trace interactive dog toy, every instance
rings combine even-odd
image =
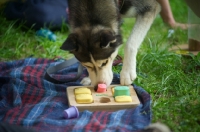
[[[107,87],[105,91],[103,92],[96,92],[93,87],[89,86],[72,86],[67,88],[66,90],[69,103],[70,106],[75,106],[77,107],[79,111],[89,110],[92,111],[105,110],[110,111],[114,111],[122,109],[126,109],[133,108],[140,104],[140,102],[134,89],[132,85],[128,86],[112,85],[108,87]],[[105,85],[99,85],[100,88],[105,88]]]

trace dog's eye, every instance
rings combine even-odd
[[[108,60],[105,61],[107,62],[102,63],[101,67],[105,66],[108,62]]]

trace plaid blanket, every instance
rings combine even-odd
[[[99,111],[92,112],[87,110],[80,112],[80,116],[75,119],[65,119],[63,116],[63,111],[69,107],[66,93],[66,89],[68,86],[81,85],[80,80],[84,77],[88,75],[85,69],[80,79],[76,81],[63,84],[54,84],[44,79],[44,75],[47,68],[61,63],[61,60],[53,60],[37,58],[27,58],[22,60],[7,62],[0,62],[0,118],[1,122],[6,122],[10,124],[14,124],[28,128],[34,129],[38,132],[62,132],[66,131],[67,132],[72,131],[76,132],[83,131],[98,131],[107,132],[111,131],[132,132],[138,132],[146,126],[150,124],[151,118],[150,99],[150,95],[144,90],[140,87],[133,85],[139,97],[141,104],[137,107],[133,109],[128,109],[120,110],[115,112]],[[76,75],[78,63],[65,68],[54,75],[55,78],[60,79],[67,80]],[[112,84],[119,84],[119,74],[115,74]]]

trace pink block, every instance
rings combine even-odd
[[[97,92],[101,93],[106,92],[106,88],[107,90],[106,85],[107,84],[98,84],[98,87]]]

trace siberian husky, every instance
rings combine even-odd
[[[111,83],[113,78],[112,65],[115,58],[118,53],[119,48],[122,43],[122,37],[120,31],[120,26],[121,18],[126,17],[135,17],[136,21],[129,37],[126,43],[124,54],[123,65],[120,75],[120,81],[121,85],[130,85],[136,78],[136,58],[137,52],[144,38],[156,16],[160,10],[160,6],[156,0],[68,0],[69,10],[69,19],[70,33],[68,37],[61,47],[61,49],[69,51],[74,54],[77,59],[81,62],[81,64],[87,68],[89,75],[89,77],[83,79],[81,82],[83,85],[87,85],[91,84],[92,86],[96,87],[98,83],[105,83],[108,87]]]

